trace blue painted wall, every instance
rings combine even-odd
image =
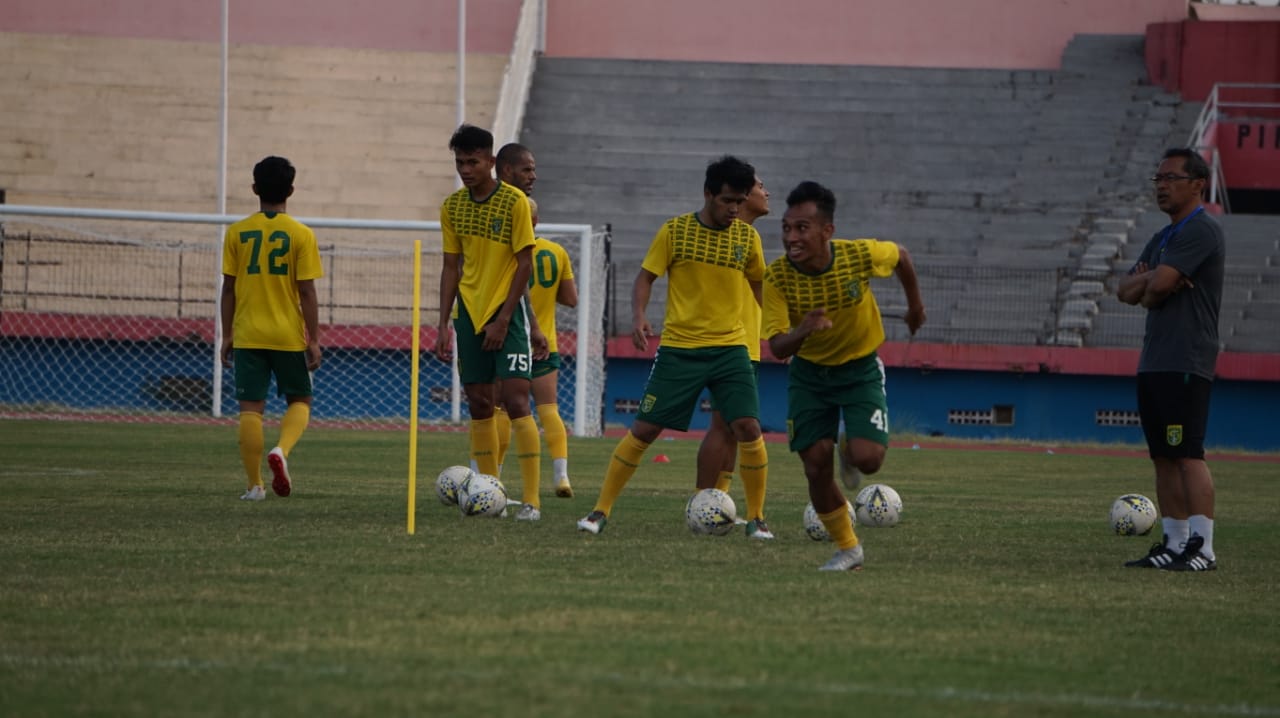
[[[970,439],[1004,439],[1145,444],[1139,426],[1099,426],[1096,422],[1097,411],[1137,412],[1134,377],[1011,373],[949,370],[924,372],[917,369],[890,369],[886,372],[891,431]],[[1280,435],[1272,416],[1280,404],[1280,383],[1217,380],[1212,395],[1207,444],[1211,448],[1280,451]],[[615,411],[616,400],[639,400],[651,364],[646,360],[610,360],[606,394],[606,422],[628,426],[635,414]],[[762,364],[760,369],[761,421],[765,431],[785,431],[786,409],[786,365]],[[987,412],[998,404],[1013,407],[1012,426],[968,425],[948,423],[951,410]],[[697,411],[690,428],[705,429],[709,421],[709,410]]]

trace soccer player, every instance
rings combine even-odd
[[[1159,209],[1167,214],[1171,223],[1153,236],[1117,290],[1119,301],[1148,308],[1145,333],[1137,371],[1137,395],[1140,418],[1155,471],[1157,500],[1162,518],[1163,540],[1153,545],[1146,556],[1127,562],[1125,566],[1183,571],[1209,571],[1217,568],[1213,544],[1215,488],[1210,470],[1203,457],[1211,390],[1219,347],[1218,323],[1224,279],[1225,243],[1222,227],[1202,208],[1201,199],[1210,173],[1207,163],[1194,149],[1168,149],[1152,180]]]
[[[278,394],[288,401],[277,444],[266,457],[273,476],[272,489],[279,496],[288,497],[293,489],[286,459],[308,426],[313,390],[311,375],[322,362],[315,280],[324,275],[313,230],[286,214],[287,199],[292,195],[296,169],[287,159],[269,155],[253,168],[253,192],[259,197],[260,211],[230,226],[224,236],[222,265],[223,279],[220,310],[223,335],[220,350],[223,366],[234,366],[234,379],[239,407],[238,432],[241,459],[247,475],[248,487],[241,500],[260,501],[266,497],[260,466],[264,447],[263,418],[270,381],[274,375]]]
[[[709,387],[713,401],[732,430],[738,444],[739,466],[744,484],[764,487],[767,477],[767,454],[758,419],[758,396],[753,368],[745,345],[746,333],[741,320],[743,296],[740,288],[744,275],[758,300],[764,265],[760,236],[754,228],[736,218],[756,182],[755,168],[739,159],[726,156],[708,165],[704,181],[704,205],[700,210],[672,218],[659,228],[633,285],[633,345],[646,351],[652,330],[645,314],[653,283],[663,274],[668,274],[667,305],[661,340],[635,421],[614,450],[600,494],[591,513],[577,522],[578,529],[597,535],[604,528],[614,504],[649,446],[667,428],[686,431],[702,390]],[[759,521],[764,517],[749,514],[748,519]]]
[[[576,307],[578,297],[569,255],[562,245],[542,237],[536,237],[533,251],[529,295],[534,314],[547,339],[548,351],[546,358],[534,358],[531,385],[536,409],[551,456],[555,483],[555,496],[563,498],[572,498],[573,492],[568,473],[568,452],[567,431],[558,410],[558,372],[561,364],[558,348],[556,321],[556,305]],[[539,220],[537,202],[529,198],[534,228]]]
[[[535,158],[530,149],[518,143],[508,143],[499,150],[495,157],[495,172],[499,180],[523,191],[527,197],[532,197],[533,186],[537,179]],[[494,417],[498,440],[498,470],[500,475],[510,443],[512,432],[510,416],[501,400],[501,379],[495,382],[495,398]],[[548,357],[547,337],[541,329],[539,312],[532,311],[527,315],[530,322],[530,338],[535,362],[545,361]],[[572,490],[566,482],[557,482],[556,496],[572,497]],[[532,308],[531,294],[527,291],[525,295],[526,304]],[[531,201],[531,210],[537,208]]]
[[[885,339],[882,319],[868,280],[896,274],[909,305],[904,318],[913,336],[927,319],[914,268],[908,251],[896,243],[871,239],[833,239],[836,198],[829,188],[808,180],[797,185],[788,196],[782,227],[785,255],[768,265],[763,288],[763,332],[775,357],[789,358],[788,429],[791,450],[798,453],[803,463],[811,502],[838,549],[821,570],[858,570],[863,565],[864,551],[855,533],[844,496],[834,479],[833,445],[842,415],[849,439],[844,447],[851,461],[864,475],[877,472],[884,461],[889,438],[884,366],[875,351]]]
[[[736,443],[732,431],[717,408],[713,407],[709,428],[700,445],[697,457],[697,489],[714,488],[727,492],[731,484],[736,457]],[[744,277],[741,284],[743,315],[742,320],[746,335],[746,346],[758,380],[761,348],[760,343],[761,307],[749,283]],[[739,210],[737,219],[752,226],[759,217],[769,214],[769,194],[762,180],[756,176],[754,185]],[[748,514],[763,516],[765,485],[752,483],[746,486]],[[765,521],[761,519],[747,524],[746,530],[749,537],[765,540],[774,538]]]
[[[521,191],[494,178],[493,135],[488,131],[465,123],[456,130],[449,142],[463,187],[446,198],[441,209],[443,256],[439,302],[440,316],[434,354],[443,361],[451,361],[454,349],[449,323],[449,310],[458,299],[455,321],[459,374],[469,403],[472,457],[481,473],[497,476],[497,438],[494,422],[495,380],[502,379],[502,400],[511,415],[522,479],[523,498],[516,520],[539,521],[540,445],[537,426],[530,413],[529,398],[532,357],[524,292],[531,273],[534,238],[528,200]]]

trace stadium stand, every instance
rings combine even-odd
[[[1064,52],[1061,70],[1012,71],[542,58],[535,76],[521,139],[538,153],[544,221],[585,221],[613,226],[617,296],[624,298],[650,240],[666,217],[697,209],[704,165],[719,154],[734,153],[754,163],[773,194],[774,216],[758,222],[769,258],[780,255],[778,223],[788,188],[812,178],[833,187],[840,201],[836,234],[846,237],[871,236],[898,241],[913,251],[931,316],[918,338],[926,342],[1135,347],[1142,340],[1142,313],[1115,301],[1111,279],[1125,269],[1162,215],[1154,211],[1147,181],[1154,160],[1167,146],[1183,144],[1199,108],[1146,82],[1141,35],[1077,35]],[[904,303],[894,282],[877,285],[886,316],[899,314]],[[650,305],[649,320],[661,322],[661,290]],[[905,328],[891,320],[889,339],[906,339]],[[622,316],[612,332],[629,330],[629,316]],[[1255,328],[1240,324],[1242,343]],[[1227,232],[1237,241],[1234,216]]]
[[[220,59],[216,43],[0,32],[0,136],[0,181],[9,203],[206,212],[216,208]],[[233,213],[257,207],[244,178],[252,164],[269,152],[288,156],[303,170],[297,210],[305,214],[365,218],[437,219],[439,199],[455,188],[455,173],[446,140],[456,123],[456,54],[238,44],[230,51],[229,169],[228,206]],[[507,55],[476,53],[468,54],[468,95],[471,121],[482,124],[492,122]]]

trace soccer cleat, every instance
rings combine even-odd
[[[518,521],[539,521],[541,517],[540,510],[530,504],[526,503],[521,506],[514,517]]]
[[[239,499],[243,501],[261,501],[265,499],[265,488],[259,484],[248,489]]]
[[[1152,545],[1145,557],[1125,562],[1124,567],[1149,568],[1168,568],[1179,559],[1179,555],[1166,547],[1167,535],[1161,541]]]
[[[560,498],[573,498],[573,490],[568,477],[564,476],[556,480],[555,487],[555,495]]]
[[[275,447],[268,453],[267,461],[273,475],[272,488],[275,494],[282,497],[288,497],[291,493],[292,485],[285,457],[281,447]]]
[[[850,549],[836,551],[830,560],[820,567],[819,571],[855,571],[863,569],[864,553],[862,545],[858,545]]]
[[[1207,557],[1201,552],[1204,542],[1203,537],[1197,534],[1191,536],[1187,542],[1184,552],[1171,564],[1167,566],[1162,566],[1165,570],[1176,571],[1192,571],[1196,572],[1217,570],[1216,560]]]
[[[765,520],[761,519],[753,519],[746,522],[745,529],[745,535],[749,538],[760,540],[771,540],[775,538],[774,534],[770,531]]]
[[[602,511],[594,510],[585,517],[578,520],[577,527],[580,531],[584,531],[593,534],[598,534],[603,531],[607,523],[607,518]]]

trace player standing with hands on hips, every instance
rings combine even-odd
[[[763,331],[776,358],[792,357],[788,373],[788,431],[791,450],[801,455],[812,505],[838,549],[821,570],[856,570],[862,567],[865,553],[854,531],[845,498],[834,480],[833,446],[842,416],[848,437],[847,446],[839,447],[862,474],[869,475],[881,469],[890,438],[884,366],[875,351],[886,339],[880,312],[868,280],[896,274],[909,304],[904,318],[912,335],[925,323],[926,316],[913,263],[907,250],[896,243],[871,239],[833,239],[836,199],[831,190],[815,182],[802,182],[789,193],[782,226],[785,255],[768,265],[763,286]]]
[[[260,211],[228,227],[223,242],[221,308],[222,338],[220,352],[224,366],[234,366],[234,379],[240,411],[238,425],[239,448],[249,485],[241,500],[260,501],[266,497],[260,467],[264,447],[263,418],[270,381],[274,374],[278,394],[285,396],[287,403],[277,446],[267,454],[274,492],[280,497],[290,496],[293,486],[286,459],[308,425],[313,391],[311,373],[321,365],[316,280],[324,275],[313,230],[286,214],[287,199],[292,195],[296,170],[286,158],[269,156],[253,167],[253,191],[260,199]]]
[[[1204,209],[1201,201],[1209,175],[1208,163],[1193,149],[1168,149],[1153,179],[1158,208],[1169,216],[1170,224],[1152,237],[1116,292],[1120,301],[1147,308],[1145,332],[1136,378],[1139,414],[1156,475],[1157,500],[1162,518],[1163,540],[1152,547],[1146,556],[1127,562],[1125,566],[1182,571],[1209,571],[1217,568],[1213,545],[1215,488],[1204,454],[1210,396],[1219,346],[1218,323],[1224,279],[1225,243],[1222,228]]]

